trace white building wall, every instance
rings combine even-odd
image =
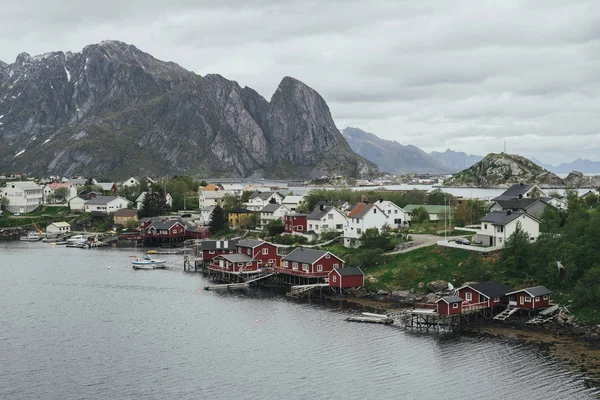
[[[34,187],[31,182],[27,182],[27,186],[20,187],[19,182],[8,182],[5,187],[1,189],[0,194],[4,197],[8,198],[10,204],[5,208],[11,212],[31,212],[38,208],[43,203],[43,188],[36,185]]]

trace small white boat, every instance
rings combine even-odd
[[[38,233],[34,232],[30,231],[32,232],[28,232],[26,236],[21,236],[20,239],[22,241],[32,241],[30,242],[38,241],[42,238],[41,237]]]
[[[164,265],[167,261],[162,259],[157,259],[151,258],[148,254],[142,258],[137,257],[132,261],[132,265],[134,269],[151,269],[164,268]]]
[[[67,246],[72,247],[79,247],[80,244],[87,244],[89,240],[89,235],[75,235],[68,238],[67,239]]]

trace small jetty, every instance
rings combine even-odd
[[[386,315],[380,314],[369,313],[365,312],[360,316],[354,316],[346,318],[346,321],[353,322],[369,323],[382,324],[393,324],[394,320],[390,317]]]
[[[239,289],[246,288],[250,285],[247,283],[230,283],[228,284],[219,284],[206,286],[205,285],[204,290],[208,291],[215,290],[226,290]]]

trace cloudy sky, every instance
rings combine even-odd
[[[403,144],[414,144],[428,151],[452,149],[480,155],[501,150],[506,142],[508,152],[532,156],[552,165],[578,158],[600,159],[600,4],[596,1],[495,1],[471,0],[456,1],[258,0],[116,0],[90,1],[2,0],[0,34],[0,60],[11,63],[21,51],[35,55],[55,50],[80,51],[85,45],[111,38],[130,43],[158,58],[173,61],[200,74],[218,73],[254,88],[269,99],[282,77],[288,75],[298,78],[321,93],[327,101],[338,127],[355,126]]]

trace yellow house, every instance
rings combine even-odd
[[[113,214],[114,219],[114,223],[119,225],[126,226],[129,221],[133,221],[137,222],[138,220],[137,210],[135,209],[120,209]]]
[[[250,219],[253,215],[253,211],[246,209],[239,209],[228,212],[228,221],[230,227],[237,227],[241,225],[247,224]]]

